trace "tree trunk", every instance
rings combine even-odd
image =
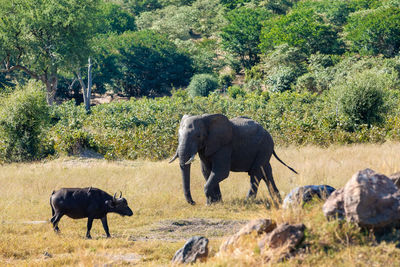
[[[88,61],[88,84],[86,93],[86,97],[85,106],[88,113],[90,110],[91,98],[92,80],[92,68],[91,59],[89,56]],[[85,101],[85,98],[84,99]]]
[[[89,56],[88,63],[88,83],[87,88],[82,78],[81,73],[79,69],[76,71],[76,75],[79,82],[82,88],[83,97],[86,111],[89,112],[90,112],[90,100],[91,96],[92,80],[92,66],[90,57]]]
[[[51,75],[48,79],[46,75],[43,75],[41,78],[42,82],[45,83],[46,87],[47,95],[47,103],[51,106],[54,104],[55,96],[57,90],[58,80],[56,75]]]

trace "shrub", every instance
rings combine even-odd
[[[369,126],[378,124],[382,122],[385,114],[389,110],[385,100],[387,92],[390,88],[391,84],[390,80],[385,73],[378,73],[374,70],[367,70],[354,76],[348,78],[347,80],[333,88],[330,93],[332,108],[334,109],[340,125],[346,130],[353,131],[360,125],[365,124]]]
[[[246,95],[246,91],[239,86],[237,85],[233,85],[228,88],[228,94],[230,97],[235,99],[239,97],[244,97]]]
[[[46,101],[46,94],[42,87],[39,83],[31,82],[24,86],[17,86],[15,91],[0,98],[0,137],[2,146],[0,148],[0,158],[4,161],[18,161],[35,160],[45,156],[48,151],[48,143],[45,139],[46,132],[50,117],[49,114],[49,108]]]
[[[189,85],[187,89],[189,94],[191,97],[200,96],[208,96],[210,92],[214,91],[218,86],[218,81],[213,75],[207,74],[198,74],[193,76]]]

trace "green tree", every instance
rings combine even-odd
[[[265,22],[261,34],[261,42],[260,46],[262,51],[266,53],[271,50],[276,46],[286,43],[291,46],[300,48],[305,53],[309,55],[318,52],[325,54],[337,54],[343,52],[342,43],[339,39],[337,33],[331,25],[324,23],[323,18],[319,15],[311,8],[299,8],[291,11],[291,12],[284,16],[273,17]]]
[[[101,27],[99,29],[99,33],[111,33],[109,32],[120,34],[126,31],[136,31],[135,17],[129,12],[123,9],[122,6],[117,4],[107,2],[101,5],[101,11],[99,15],[102,19]]]
[[[120,91],[129,96],[154,96],[168,93],[173,86],[177,87],[187,85],[193,72],[191,59],[184,53],[178,50],[175,44],[168,40],[165,36],[152,31],[147,30],[138,32],[126,32],[121,35],[112,35],[103,45],[97,55],[104,55],[104,61],[101,57],[98,61],[107,62],[108,66],[104,67],[115,74],[109,80],[114,90]],[[107,71],[103,71],[103,75],[109,75]]]
[[[71,69],[71,66],[80,66],[87,60],[90,49],[89,42],[96,30],[97,17],[100,0],[18,0],[12,1],[0,0],[0,59],[2,63],[2,72],[9,72],[17,70],[27,73],[30,77],[43,82],[46,86],[48,103],[53,104],[55,94],[57,89],[59,69]]]
[[[355,13],[351,16],[348,23],[345,27],[346,39],[350,41],[352,50],[360,53],[372,55],[382,54],[387,57],[392,57],[400,51],[400,8],[392,7],[385,7],[372,10],[363,11]]]
[[[260,8],[255,9],[242,7],[231,11],[227,15],[228,25],[223,28],[221,35],[223,48],[240,58],[241,65],[245,68],[250,68],[260,60],[259,55],[260,51],[259,47],[260,41],[260,34],[263,21],[271,16],[270,12]]]
[[[225,20],[223,16],[224,12],[223,7],[218,0],[198,0],[189,5],[177,6],[171,5],[161,9],[151,12],[144,12],[138,17],[137,22],[139,30],[150,29],[166,35],[172,40],[180,39],[181,40],[197,39],[200,37],[210,37],[220,30],[221,27],[225,24]]]

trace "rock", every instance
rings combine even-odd
[[[340,219],[344,219],[345,214],[344,210],[344,206],[343,193],[344,189],[342,188],[333,192],[330,196],[325,202],[322,209],[325,216],[329,219],[336,218]]]
[[[396,173],[390,175],[389,177],[392,181],[397,187],[398,188],[400,188],[400,172],[396,172]]]
[[[354,222],[363,227],[376,229],[384,227],[397,225],[400,221],[400,192],[391,179],[370,169],[366,169],[356,173],[346,184],[343,189],[332,194],[325,203],[323,209],[325,216],[329,217],[333,215],[343,216],[349,221]]]
[[[235,234],[231,236],[224,242],[222,244],[220,247],[220,252],[226,252],[229,248],[237,246],[236,245],[241,237],[249,235],[254,232],[258,235],[271,232],[272,230],[276,228],[276,223],[273,221],[269,219],[256,219],[258,220],[253,220],[251,221],[242,228]]]
[[[262,255],[264,255],[267,261],[280,261],[296,254],[295,249],[302,241],[304,237],[305,224],[300,224],[292,225],[285,223],[280,225],[275,229],[271,232],[267,234],[263,239],[259,241],[258,245],[260,249]]]
[[[208,244],[209,240],[207,238],[198,236],[194,236],[187,241],[183,247],[176,252],[172,260],[173,263],[193,263],[197,261],[197,260],[201,261],[205,261],[208,255]]]
[[[260,251],[264,251],[269,248],[274,249],[285,247],[292,249],[296,247],[302,240],[304,236],[305,224],[300,224],[292,225],[285,223],[280,225],[271,232],[266,235],[259,243]]]
[[[320,199],[327,199],[335,190],[336,189],[328,185],[306,185],[308,186],[297,187],[290,191],[290,192],[285,198],[283,202],[283,208],[288,208],[291,206],[298,206],[298,205],[306,203],[310,201],[315,197],[317,197]]]

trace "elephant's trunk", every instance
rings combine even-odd
[[[191,165],[189,164],[181,164],[180,166],[182,175],[182,179],[184,195],[186,199],[186,200],[189,204],[194,205],[195,203],[192,198],[190,188],[190,169]]]
[[[195,203],[192,198],[190,188],[190,171],[191,163],[193,160],[196,153],[191,153],[193,152],[190,146],[180,144],[178,148],[177,152],[179,159],[182,176],[182,181],[184,194],[187,202],[190,204],[194,205]]]

